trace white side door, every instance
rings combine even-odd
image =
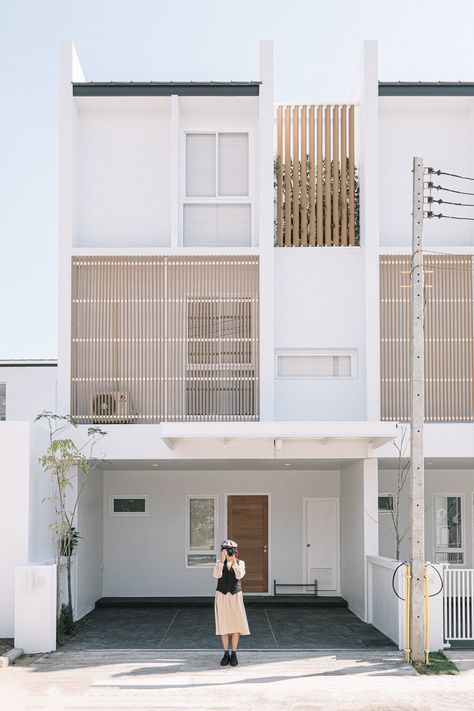
[[[323,592],[339,593],[339,498],[313,498],[304,500],[304,558],[306,562],[306,582],[311,583],[316,579],[318,583],[318,591]]]

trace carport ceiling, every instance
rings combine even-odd
[[[441,458],[425,457],[425,470],[474,470],[474,458]],[[379,459],[379,470],[393,470],[397,468],[398,464],[398,458],[385,458],[383,459]]]
[[[194,460],[190,459],[150,460],[106,460],[101,467],[108,470],[129,471],[221,471],[227,470],[238,471],[246,470],[257,471],[275,470],[279,471],[294,470],[340,470],[356,460],[344,459],[303,459],[299,460],[279,458],[280,459],[230,459]]]

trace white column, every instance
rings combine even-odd
[[[73,96],[71,82],[76,81],[84,81],[84,76],[72,42],[62,42],[60,50],[59,122],[59,251],[58,268],[59,272],[58,289],[58,376],[57,411],[62,414],[68,414],[70,410],[71,308],[71,255],[74,227],[74,201],[73,194],[77,112]]]
[[[260,420],[274,420],[274,307],[273,280],[274,276],[273,257],[274,250],[273,243],[273,41],[261,41],[260,46],[260,76],[259,113],[258,150],[258,244],[260,255]]]
[[[350,609],[363,620],[367,621],[368,609],[367,555],[378,555],[378,460],[370,458],[358,461],[341,470],[340,492],[341,504],[341,594],[347,601]]]
[[[178,95],[171,95],[170,135],[170,208],[171,212],[170,219],[170,244],[172,248],[177,248],[179,243],[180,209],[179,180],[180,152],[179,139],[180,135],[179,126],[179,99]]]
[[[357,136],[358,161],[360,185],[360,228],[361,246],[365,256],[365,270],[366,364],[365,374],[366,382],[366,416],[368,420],[380,420],[380,412],[379,297],[379,178],[378,99],[378,45],[376,40],[364,41],[358,76],[358,85],[354,99],[359,101]]]

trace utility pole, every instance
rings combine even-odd
[[[411,472],[411,571],[412,575],[410,613],[411,643],[411,657],[413,662],[423,662],[425,658],[425,612],[424,589],[424,564],[425,560],[424,539],[424,459],[423,438],[424,416],[424,290],[423,245],[424,181],[424,173],[423,158],[413,157],[413,202],[412,225],[411,302],[411,427],[410,450]]]

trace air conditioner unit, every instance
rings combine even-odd
[[[115,392],[97,393],[92,396],[91,408],[94,421],[101,423],[126,423],[130,421],[131,411],[131,407],[130,394],[125,391],[113,391]]]

